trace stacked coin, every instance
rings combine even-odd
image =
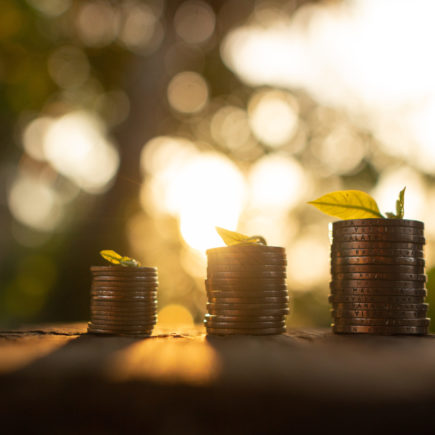
[[[252,244],[245,244],[207,250],[208,262],[206,288],[208,300],[207,307],[207,313],[204,321],[208,334],[223,335],[238,334],[261,335],[281,334],[286,331],[285,324],[286,316],[289,311],[288,304],[289,300],[286,284],[286,268],[287,262],[284,248]]]
[[[157,269],[152,267],[91,266],[92,279],[90,308],[91,312],[91,320],[88,326],[88,331],[92,333],[147,336],[151,334],[157,319],[157,294],[158,284]]]
[[[328,299],[332,305],[333,329],[334,333],[358,333],[388,335],[402,334],[427,335],[430,319],[426,318],[427,306],[424,302],[426,296],[424,266],[424,224],[418,221],[398,219],[356,219],[336,222],[332,225],[331,270],[332,280],[330,284],[331,293]]]

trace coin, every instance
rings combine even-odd
[[[221,280],[205,280],[205,285],[206,289],[211,290],[234,291],[246,292],[259,291],[274,291],[287,290],[287,285],[286,287],[285,281],[281,281],[265,282],[264,281],[256,282],[251,280],[247,281]]]
[[[333,324],[332,327],[334,333],[362,333],[384,335],[426,335],[428,332],[428,328],[424,326],[362,326],[362,325],[346,326],[337,325]]]
[[[427,309],[421,310],[405,310],[407,311],[399,310],[393,310],[395,311],[387,310],[384,311],[380,310],[338,310],[331,310],[333,317],[359,317],[382,318],[404,318],[402,319],[411,318],[409,319],[418,318],[425,318],[427,313]]]
[[[243,265],[237,264],[238,265],[230,264],[221,264],[223,263],[216,264],[212,264],[208,262],[207,273],[226,272],[230,273],[237,272],[235,273],[244,272],[251,274],[255,274],[259,272],[271,272],[285,274],[286,270],[286,266],[275,265],[241,264]]]
[[[147,327],[151,327],[156,324],[156,320],[150,319],[121,319],[102,317],[97,317],[95,316],[90,319],[94,325],[101,325],[119,327],[124,327],[131,328],[132,326],[136,326],[140,325],[142,327],[146,326]]]
[[[393,295],[395,296],[373,295],[349,295],[345,293],[338,294],[333,294],[329,295],[328,299],[330,303],[359,303],[363,302],[374,303],[424,303],[425,296],[401,296]]]
[[[155,324],[155,322],[149,322],[145,321],[141,323],[131,324],[124,324],[126,323],[120,324],[115,322],[102,320],[92,319],[92,324],[97,327],[103,328],[107,328],[116,329],[124,331],[144,329],[148,329],[152,328]]]
[[[372,248],[356,249],[344,249],[339,246],[331,246],[331,258],[348,257],[357,257],[370,256],[377,257],[375,256],[390,257],[412,257],[420,259],[424,259],[424,253],[422,249],[396,249],[388,248],[384,249],[378,248],[370,249]]]
[[[263,303],[276,304],[288,303],[289,299],[289,296],[282,296],[280,297],[257,297],[253,298],[243,297],[231,297],[227,298],[221,297],[209,297],[209,303],[224,303],[249,304],[254,303],[259,304]]]
[[[106,300],[119,301],[117,300],[126,301],[141,301],[150,303],[157,302],[157,299],[152,295],[149,296],[145,295],[137,295],[139,296],[129,295],[112,296],[104,295],[93,294],[91,295],[93,300],[99,300],[103,301]]]
[[[284,320],[286,315],[281,314],[263,315],[249,314],[241,316],[229,316],[209,314],[207,312],[204,317],[207,319],[218,319],[222,321],[236,321],[241,320],[249,322],[252,321],[271,321]]]
[[[251,291],[253,292],[244,291],[240,292],[236,291],[209,290],[206,291],[208,296],[217,298],[221,297],[226,298],[230,297],[247,298],[251,298],[274,297],[288,297],[288,290],[274,291]]]
[[[113,296],[122,295],[144,295],[152,297],[156,297],[157,295],[157,291],[153,290],[148,290],[144,289],[138,290],[128,290],[124,289],[120,290],[121,289],[112,290],[114,289],[103,287],[105,288],[91,288],[91,294],[93,295],[97,295],[101,294],[104,295],[115,295]]]
[[[247,328],[249,329],[221,328],[216,328],[206,327],[207,334],[218,335],[276,335],[281,334],[286,332],[286,327],[271,328],[259,329],[255,329]]]
[[[158,276],[136,276],[136,275],[129,277],[125,277],[118,275],[96,275],[92,277],[93,281],[97,282],[102,281],[113,281],[121,283],[135,283],[152,282],[150,283],[158,282]]]
[[[413,281],[379,280],[354,280],[334,280],[330,282],[330,289],[367,288],[374,287],[372,288],[394,287],[398,289],[410,289],[414,290],[419,289],[424,289],[426,284],[422,281]]]
[[[233,253],[234,254],[247,253],[249,256],[249,253],[259,253],[266,254],[268,253],[280,255],[285,255],[285,248],[282,247],[268,246],[256,244],[243,245],[242,243],[237,245],[208,249],[206,252],[207,255],[214,254],[224,254],[224,255]]]
[[[405,257],[399,256],[349,256],[351,257],[343,256],[339,256],[331,255],[331,264],[335,266],[336,265],[412,265],[420,267],[425,267],[425,262],[423,258],[412,257],[410,256]]]
[[[145,328],[134,330],[124,331],[117,328],[102,328],[91,323],[88,323],[88,332],[95,334],[115,335],[119,335],[142,336],[148,336],[152,334],[153,328]]]
[[[93,280],[91,285],[96,288],[101,287],[107,286],[115,288],[127,288],[131,289],[142,288],[156,289],[158,286],[158,281],[137,281],[133,282],[129,281],[121,281],[99,280]]]
[[[424,223],[420,221],[415,220],[401,219],[366,218],[362,219],[355,219],[343,220],[337,221],[332,224],[333,228],[339,228],[353,226],[409,226],[424,229]]]
[[[334,263],[331,267],[331,274],[344,273],[385,273],[403,273],[424,274],[424,268],[419,266],[409,265],[344,265],[334,265]]]
[[[337,241],[340,242],[369,242],[373,241],[377,242],[379,241],[402,242],[411,242],[417,244],[425,244],[425,238],[421,236],[405,234],[400,235],[398,234],[388,234],[390,233],[382,234],[351,234],[347,235],[337,234],[333,233],[333,242]]]
[[[285,326],[285,321],[271,322],[242,322],[238,321],[234,322],[225,322],[217,320],[209,320],[205,319],[204,323],[206,327],[217,328],[234,328],[253,329],[276,328],[281,328]]]
[[[158,273],[158,267],[128,267],[117,265],[108,265],[106,266],[91,266],[90,268],[91,272],[96,273],[102,272],[113,273],[129,273],[133,274],[148,273]]]
[[[243,266],[252,267],[262,267],[266,266],[277,267],[287,267],[287,261],[283,258],[257,258],[233,257],[220,258],[218,259],[208,257],[208,266],[213,267],[218,264],[224,266],[238,266],[245,267]]]
[[[410,303],[406,304],[387,303],[359,302],[355,302],[353,303],[333,303],[333,308],[337,310],[373,310],[378,311],[382,310],[391,311],[399,310],[406,311],[410,311],[427,310],[428,304],[423,303],[417,304]]]
[[[333,228],[333,235],[340,235],[363,234],[383,234],[404,235],[404,234],[408,235],[423,236],[424,234],[424,229],[406,226],[353,226],[351,227]]]
[[[390,280],[388,281],[396,280],[415,281],[426,282],[426,274],[408,273],[381,273],[376,272],[372,273],[366,272],[359,273],[333,273],[333,281],[340,280]]]
[[[339,241],[334,239],[333,243],[331,245],[331,251],[339,251],[351,249],[368,249],[372,250],[376,249],[389,250],[404,250],[419,251],[423,251],[425,245],[421,243],[406,242],[382,241]]]
[[[92,310],[90,314],[92,318],[112,318],[122,320],[135,320],[135,321],[143,319],[152,320],[157,320],[157,313],[155,312],[146,313],[146,312],[127,313],[123,313],[103,310]]]
[[[351,326],[355,325],[368,326],[429,326],[430,322],[430,318],[410,319],[383,319],[361,318],[334,318],[334,325],[345,326]]]
[[[249,271],[227,272],[220,271],[212,272],[208,271],[208,276],[207,274],[208,279],[243,279],[247,278],[250,279],[261,278],[284,279],[286,278],[286,274],[285,270],[278,272],[258,270],[250,272]]]

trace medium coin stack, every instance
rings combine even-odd
[[[92,278],[90,308],[91,320],[88,326],[88,332],[102,334],[109,334],[143,336],[150,336],[157,319],[157,293],[158,285],[157,268],[151,267],[96,266],[91,268]]]
[[[288,304],[289,300],[286,282],[286,268],[287,262],[284,248],[252,244],[245,244],[207,250],[208,263],[206,285],[208,301],[204,323],[208,334],[223,335],[239,334],[256,335],[265,335],[280,334],[286,331],[285,322],[286,316],[289,312]]]
[[[331,276],[329,301],[332,305],[333,333],[356,333],[386,335],[406,334],[417,335],[427,334],[430,319],[426,318],[428,304],[423,303],[426,295],[424,267],[425,263],[423,249],[425,243],[424,234],[424,224],[418,221],[399,219],[357,219],[334,222],[332,228],[331,263]]]

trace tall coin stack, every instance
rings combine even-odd
[[[211,249],[207,251],[208,263],[206,285],[208,301],[204,323],[208,334],[223,335],[237,334],[264,335],[280,334],[286,331],[285,322],[286,316],[289,312],[288,304],[289,300],[286,282],[286,268],[287,262],[284,248],[251,244]]]
[[[418,335],[427,334],[430,319],[426,318],[427,306],[423,301],[426,296],[423,247],[425,243],[424,234],[424,224],[418,221],[398,219],[357,219],[334,222],[332,227],[331,268],[332,280],[330,284],[331,293],[328,299],[332,305],[333,333],[360,333],[386,335],[407,334]]]
[[[88,326],[88,333],[146,336],[151,334],[157,319],[157,293],[158,285],[157,268],[149,267],[98,266],[91,267],[92,279],[90,308],[91,320]]]

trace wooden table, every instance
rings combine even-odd
[[[242,336],[224,337],[206,337],[202,327],[178,327],[173,330],[156,329],[154,337],[145,339],[87,335],[85,323],[26,328],[0,332],[0,421],[5,433],[93,433],[160,433],[164,434],[257,433],[287,432],[298,433],[333,429],[335,433],[366,433],[380,427],[409,432],[435,430],[435,336],[409,337],[340,336],[331,334],[329,330],[291,330],[286,335],[265,337]]]

